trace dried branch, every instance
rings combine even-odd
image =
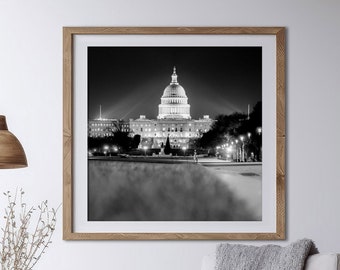
[[[48,208],[48,202],[44,201],[39,205],[37,209],[33,207],[28,207],[23,201],[24,192],[20,189],[20,205],[16,205],[17,199],[17,192],[14,197],[14,199],[9,191],[4,193],[8,200],[8,205],[5,210],[4,214],[5,224],[2,230],[3,235],[1,239],[0,257],[1,270],[25,270],[32,269],[39,260],[51,243],[51,239],[55,229],[57,210]],[[19,207],[19,213],[15,212]],[[37,223],[33,223],[35,219]]]

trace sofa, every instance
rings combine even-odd
[[[331,253],[327,254],[319,253],[321,254],[309,255],[306,261],[304,270],[340,270],[340,254]],[[216,257],[215,253],[212,253],[212,254],[204,256],[202,260],[202,263],[201,270],[215,270],[215,267]]]

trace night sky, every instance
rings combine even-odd
[[[219,114],[229,114],[235,112],[247,112],[247,105],[250,104],[251,108],[258,102],[262,100],[262,47],[257,47],[88,47],[88,97],[89,119],[99,118],[99,105],[102,105],[102,117],[128,120],[132,118],[137,119],[141,114],[150,119],[156,119],[158,112],[158,104],[165,88],[170,84],[173,67],[176,66],[179,84],[184,88],[188,97],[188,102],[191,106],[191,115],[193,119],[197,119],[207,114],[213,118]]]

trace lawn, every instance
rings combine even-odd
[[[88,199],[88,220],[93,221],[247,221],[256,219],[251,211],[246,208],[244,202],[233,194],[225,183],[209,170],[197,164],[169,164],[94,160],[89,160]]]

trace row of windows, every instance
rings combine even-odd
[[[141,127],[151,127],[151,125],[147,125],[146,123],[146,125],[140,124],[132,124],[131,127],[138,127],[136,128]],[[177,129],[177,124],[171,124],[172,127],[176,127]],[[163,124],[163,126],[169,125],[167,124]],[[184,124],[180,124],[181,128],[183,125]],[[155,123],[154,126],[157,126]],[[191,124],[188,125],[191,126]],[[199,125],[202,126],[202,125],[203,124]],[[163,128],[164,130],[164,127]]]
[[[170,132],[183,132],[183,128],[180,128],[179,130],[176,128],[168,128],[167,131]],[[140,128],[140,132],[147,132],[152,130],[150,129],[146,129]],[[196,129],[196,132],[203,132],[203,129]],[[164,128],[162,128],[163,133],[165,131],[167,130]],[[138,129],[133,129],[134,132],[138,131]],[[188,131],[191,132],[192,130],[190,127]],[[204,132],[206,132],[209,130],[205,129],[204,128]],[[157,131],[157,129],[153,130],[156,131]]]
[[[107,137],[113,135],[109,133],[102,133],[100,134],[91,134],[88,136],[92,138],[95,137],[93,138],[103,137]]]
[[[89,128],[89,131],[92,132],[98,132],[109,131],[113,131],[113,129],[108,128],[110,129],[104,128],[106,129],[100,128]],[[168,127],[167,130],[168,132],[183,132],[183,128],[181,126],[178,130],[177,126],[176,128],[172,127],[173,128]],[[146,129],[140,128],[139,131],[142,132],[151,132],[151,128],[144,128]],[[201,129],[196,129],[196,132],[202,132],[203,130]],[[122,131],[127,132],[129,132],[129,129],[122,129]],[[162,130],[163,132],[166,131],[166,128],[163,127]],[[190,128],[187,130],[190,132],[193,130]],[[134,132],[138,131],[138,129],[133,129]],[[207,129],[204,129],[204,133],[205,132],[207,132]],[[154,130],[155,131],[157,131],[156,127]]]
[[[90,126],[116,126],[112,123],[90,123]]]
[[[176,104],[176,103],[181,104],[187,104],[187,103],[186,99],[165,99],[167,100],[163,100],[167,103],[171,103]]]
[[[112,123],[90,123],[90,126],[105,126],[107,127],[112,126],[116,126],[116,124]],[[150,124],[133,124],[130,126],[140,126],[151,127],[152,125]],[[130,125],[129,124],[125,124],[120,126],[123,128],[129,128]],[[183,126],[183,124],[176,124],[172,123],[171,125],[173,126],[177,126],[178,125]],[[170,124],[167,124],[163,123],[162,126],[169,125]],[[198,126],[202,126],[205,124],[198,124],[200,125]],[[206,123],[205,125],[209,125],[211,124]],[[191,126],[191,123],[187,124],[190,126]],[[155,126],[157,126],[156,122],[154,125]]]
[[[139,134],[142,135],[144,137],[160,137],[165,138],[169,135],[168,133],[164,133],[159,135],[150,133],[145,133],[143,134]],[[182,133],[178,134],[170,135],[173,137],[188,137],[195,136],[195,134],[187,133],[185,134]]]
[[[149,127],[153,125],[150,124],[131,124],[131,127],[138,126],[136,127],[140,126],[142,126]],[[173,126],[177,126],[178,125],[183,126],[183,124],[176,124],[172,123],[171,125]],[[165,126],[170,124],[167,124],[163,123],[162,126]],[[154,125],[155,126],[157,126],[156,122]],[[189,123],[189,126],[191,126],[191,123]]]
[[[167,130],[169,132],[183,132],[183,128],[182,127],[178,130],[177,126],[176,128],[170,128],[170,126]],[[146,127],[146,129],[140,128],[140,131],[143,132],[143,131],[146,132],[151,131],[151,128],[147,129]],[[166,131],[166,129],[167,128],[162,128],[162,131]],[[191,132],[191,128],[189,128],[189,132]],[[132,130],[136,131],[139,129],[134,129]],[[154,131],[157,131],[157,129],[154,129]],[[198,131],[198,130],[199,129],[195,130]]]
[[[150,124],[133,124],[131,125],[132,127],[137,126],[137,127],[140,126],[150,127],[152,125]],[[157,125],[155,124],[154,124],[155,126]]]
[[[176,128],[172,128],[170,129],[169,127],[167,131],[170,132],[177,132],[178,131],[177,127]],[[179,130],[181,133],[183,130],[182,126]],[[163,128],[163,131],[165,131],[165,128]],[[191,128],[189,128],[189,131],[191,131]]]
[[[167,108],[160,108],[159,113],[162,114],[168,114],[166,113],[175,114],[189,114],[189,108],[175,108],[171,107],[169,108],[165,107]]]
[[[89,128],[89,131],[91,132],[95,132],[110,131],[114,131],[112,129],[108,129],[96,128]]]

